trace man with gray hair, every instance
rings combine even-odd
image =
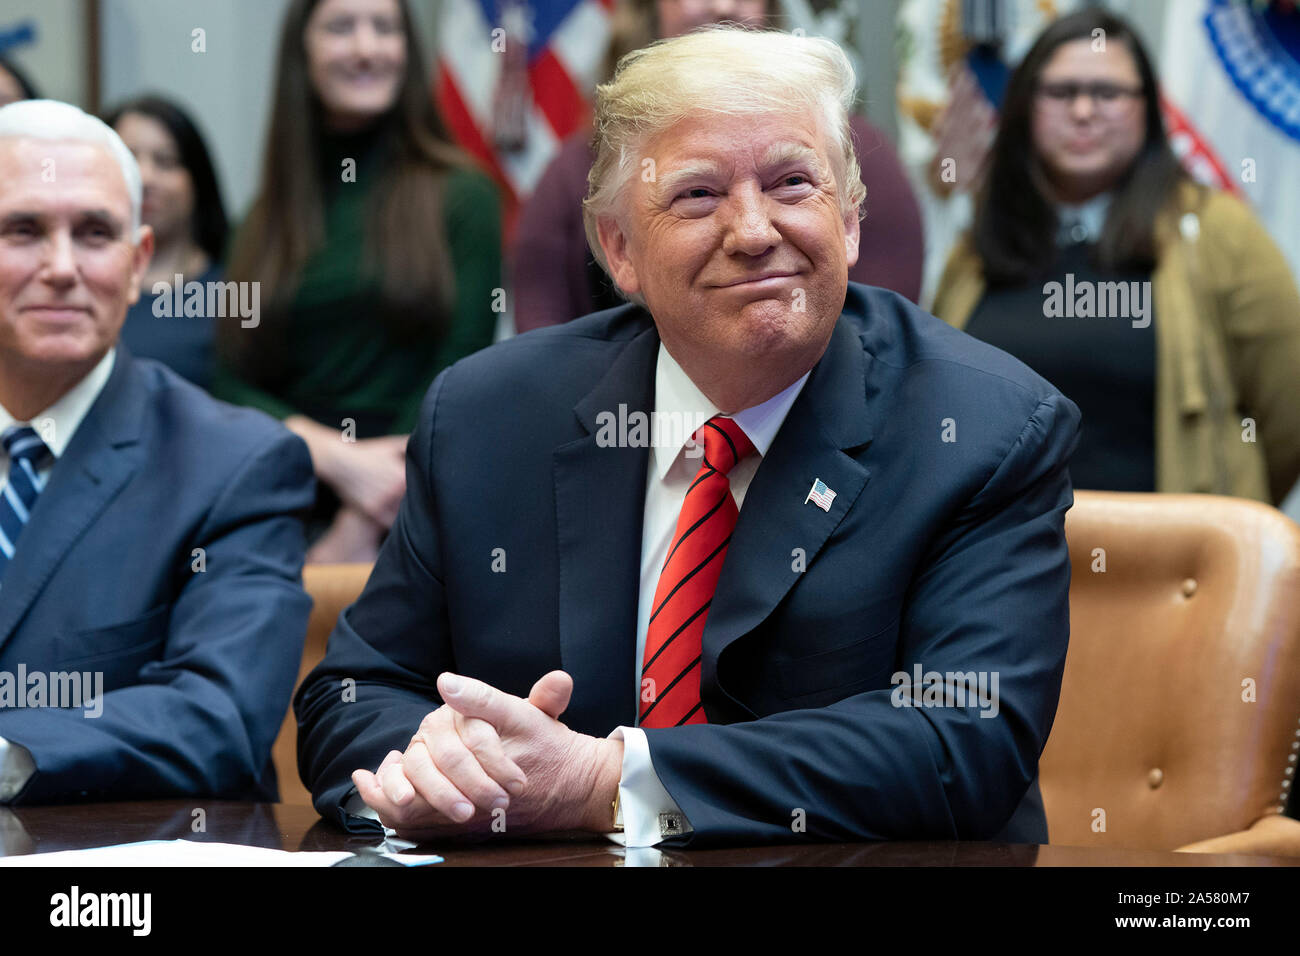
[[[300,769],[321,814],[353,829],[381,822],[410,837],[590,829],[630,844],[952,838],[1047,842],[1035,771],[1054,716],[1068,639],[1067,462],[1077,434],[1078,409],[1020,363],[959,333],[890,292],[846,282],[858,252],[860,189],[847,121],[855,80],[843,53],[828,40],[714,27],[630,53],[598,97],[586,227],[594,253],[631,304],[517,338],[459,363],[435,380],[408,449],[407,498],[363,594],[340,618],[325,658],[297,694]],[[938,676],[939,686],[897,692],[912,671]]]
[[[0,611],[0,804],[185,796],[276,799],[277,787],[270,756],[297,670],[310,603],[299,582],[304,549],[299,513],[313,501],[313,479],[305,445],[268,417],[215,401],[159,364],[131,357],[116,341],[154,246],[151,230],[140,223],[141,181],[134,157],[110,127],[68,104],[36,99],[0,108]]]

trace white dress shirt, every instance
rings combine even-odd
[[[47,478],[57,460],[62,456],[76,431],[103,389],[113,369],[116,352],[115,348],[109,350],[90,372],[52,404],[29,421],[18,420],[0,403],[0,433],[14,425],[30,425],[44,441],[52,454],[38,471],[40,477]],[[25,748],[0,737],[0,804],[10,801],[23,789],[35,768],[30,752]],[[9,456],[0,444],[0,494],[8,482]],[[16,547],[22,547],[21,536]]]
[[[665,429],[663,433],[671,442],[652,446],[648,469],[644,511],[640,586],[638,607],[635,686],[631,689],[639,714],[641,667],[654,596],[688,489],[702,462],[698,449],[691,454],[686,447],[689,429]],[[624,740],[624,754],[619,800],[623,832],[610,834],[611,838],[628,846],[652,846],[662,841],[661,814],[676,815],[689,833],[690,825],[662,785],[653,768],[645,732],[635,727],[618,727],[610,736]],[[732,468],[727,477],[738,509],[742,508],[749,485],[809,375],[805,375],[766,402],[731,415],[757,450]],[[702,422],[720,413],[683,370],[661,342],[656,366],[655,417],[669,416],[670,421]]]

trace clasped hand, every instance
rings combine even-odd
[[[378,813],[380,821],[403,837],[415,839],[469,833],[532,833],[584,829],[599,832],[610,828],[610,807],[621,774],[622,742],[575,733],[557,719],[567,708],[573,687],[572,677],[562,671],[551,671],[536,682],[525,701],[480,681],[448,673],[439,676],[437,687],[445,704],[424,717],[404,754],[391,750],[375,773],[357,769],[351,777],[365,803]]]

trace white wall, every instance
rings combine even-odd
[[[237,222],[256,191],[260,175],[260,156],[272,90],[275,53],[279,25],[288,0],[108,0],[101,4],[101,97],[105,109],[128,97],[154,92],[176,100],[192,114],[213,154],[228,211]],[[193,30],[204,30],[205,52],[194,52]]]
[[[42,95],[82,105],[86,89],[84,10],[81,0],[0,0],[0,30],[6,30],[24,23],[31,23],[35,34],[35,43],[12,50],[9,54],[37,86]]]

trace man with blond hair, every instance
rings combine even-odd
[[[116,341],[154,247],[150,228],[140,223],[141,178],[131,151],[108,126],[68,104],[36,99],[0,108],[0,565],[0,804],[191,796],[276,800],[277,784],[270,754],[297,672],[310,602],[299,581],[304,545],[298,512],[311,506],[314,485],[305,445],[268,416],[219,403],[155,362],[135,359]]]
[[[351,828],[382,823],[415,838],[453,833],[608,832],[627,844],[992,837],[1047,842],[1035,770],[1055,712],[1068,636],[1068,559],[1062,524],[1072,498],[1066,466],[1079,423],[1075,407],[1014,359],[959,334],[891,292],[846,282],[858,249],[861,188],[846,119],[856,84],[844,54],[827,40],[723,27],[687,34],[629,54],[598,97],[586,224],[593,251],[630,304],[512,340],[453,366],[433,384],[408,450],[408,494],[361,599],[340,617],[326,657],[297,695],[301,770],[321,814]]]

